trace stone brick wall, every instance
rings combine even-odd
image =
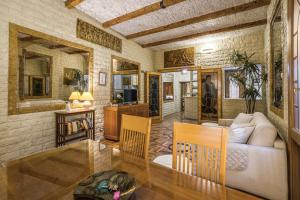
[[[265,65],[264,50],[264,36],[265,26],[260,26],[262,27],[257,27],[250,30],[245,30],[245,34],[230,37],[221,40],[217,40],[201,44],[195,46],[195,50],[196,54],[195,59],[196,66],[201,66],[202,69],[209,68],[221,68],[232,67],[230,64],[229,55],[233,50],[237,50],[241,52],[247,52],[249,56],[250,54],[255,53],[252,58],[256,62]],[[237,114],[241,112],[245,112],[244,100],[237,100],[225,99],[222,96],[222,118],[234,118]],[[164,59],[163,57],[164,51],[156,51],[154,54],[154,58],[155,68],[159,69],[163,67],[164,63]],[[263,99],[257,102],[256,111],[262,112],[266,113],[265,96],[263,96]],[[212,49],[209,53],[205,53],[204,49]],[[222,84],[223,88],[222,89],[224,95],[224,84]],[[224,75],[224,71],[222,74]]]
[[[80,18],[101,28],[101,24],[75,9],[70,10],[65,8],[63,0],[28,0],[24,1],[16,0],[1,0],[0,3],[0,56],[0,131],[0,163],[12,159],[25,156],[29,154],[55,147],[55,121],[54,112],[47,112],[8,116],[7,114],[8,74],[9,22],[11,22],[51,35],[94,48],[94,97],[96,101],[96,116],[97,128],[96,126],[97,139],[102,135],[101,130],[103,126],[103,106],[109,102],[110,94],[110,75],[111,55],[116,55],[140,62],[142,70],[147,71],[152,71],[153,61],[153,55],[151,50],[144,49],[134,42],[127,40],[118,34],[110,30],[105,30],[123,39],[123,49],[122,54],[89,42],[76,38],[76,19]],[[104,71],[108,73],[108,82],[107,86],[98,86],[98,75],[100,71]],[[141,87],[143,96],[143,84]]]
[[[270,104],[271,100],[270,95],[270,86],[268,83],[266,87],[267,105],[267,112],[268,116],[273,122],[277,127],[282,135],[287,140],[288,128],[288,73],[288,58],[287,35],[287,23],[288,25],[287,17],[288,1],[286,0],[281,0],[282,7],[282,11],[283,33],[282,39],[283,47],[283,53],[282,51],[283,59],[283,72],[284,76],[283,81],[283,85],[284,107],[283,105],[284,113],[284,117],[282,118],[278,116],[270,110]],[[272,0],[268,9],[268,21],[265,32],[265,57],[267,69],[268,72],[270,72],[269,66],[270,66],[271,56],[271,52],[270,43],[271,45],[270,37],[270,33],[271,29],[270,26],[271,20],[276,8],[277,2],[280,0]],[[269,75],[268,79],[270,79],[270,73],[268,73]]]

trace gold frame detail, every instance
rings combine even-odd
[[[276,2],[276,8],[272,16],[272,19],[270,25],[270,34],[269,32],[270,40],[270,68],[269,66],[270,74],[270,80],[269,89],[270,105],[269,103],[270,110],[278,116],[282,118],[284,118],[284,104],[285,100],[283,97],[282,105],[283,103],[283,107],[282,108],[278,108],[272,105],[273,97],[273,88],[274,84],[273,77],[274,70],[273,69],[273,50],[272,38],[273,36],[272,31],[272,27],[275,21],[276,16],[278,13],[280,8],[282,8],[281,5],[282,0],[280,0]],[[282,67],[284,71],[284,66],[282,66]],[[283,85],[282,86],[283,88]]]
[[[37,105],[24,108],[18,108],[17,105],[21,100],[19,96],[18,87],[18,75],[17,77],[19,67],[18,64],[18,36],[17,38],[18,33],[22,33],[50,41],[80,50],[85,51],[89,53],[89,59],[88,63],[89,67],[89,90],[93,95],[93,49],[76,43],[72,42],[53,36],[37,31],[18,25],[13,23],[9,23],[9,57],[8,88],[8,115],[12,115],[30,113],[50,111],[56,110],[60,110],[65,108],[65,103],[57,104],[46,103],[42,105]]]

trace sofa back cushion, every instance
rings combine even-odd
[[[269,147],[273,147],[274,143],[275,140],[277,135],[277,131],[274,125],[269,121],[265,115],[259,112],[257,112],[253,114],[253,118],[251,122],[254,122],[255,124],[255,128],[250,137],[248,141],[248,144],[252,145]]]
[[[233,121],[234,124],[240,124],[251,123],[249,122],[253,119],[253,115],[251,114],[239,113],[238,115]]]

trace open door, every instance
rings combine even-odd
[[[153,123],[161,122],[162,120],[162,93],[161,78],[161,74],[157,72],[146,72],[145,77],[145,103],[149,103],[149,117],[151,117]]]
[[[222,111],[222,70],[219,68],[215,68],[213,69],[199,69],[198,72],[198,87],[199,85],[198,92],[198,122],[200,123],[208,121],[217,122],[220,117],[221,119]]]
[[[290,168],[289,172],[290,182],[290,199],[295,200],[300,198],[300,140],[300,76],[300,48],[300,39],[299,35],[300,31],[300,5],[298,0],[289,0],[288,19],[289,24],[288,25],[288,38],[290,41],[288,42],[289,50],[290,65],[289,74],[289,103],[289,131],[288,135],[289,151],[289,164]]]

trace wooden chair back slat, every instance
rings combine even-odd
[[[125,115],[123,113],[122,117],[120,138],[120,150],[122,154],[124,154],[132,156],[137,158],[148,159],[148,153],[150,138],[151,122],[151,118],[146,118],[137,116]]]
[[[172,167],[177,170],[183,173],[189,174],[194,176],[198,176],[217,183],[225,185],[226,148],[228,129],[220,127],[210,127],[198,125],[175,122],[174,124],[173,147],[173,154]]]

